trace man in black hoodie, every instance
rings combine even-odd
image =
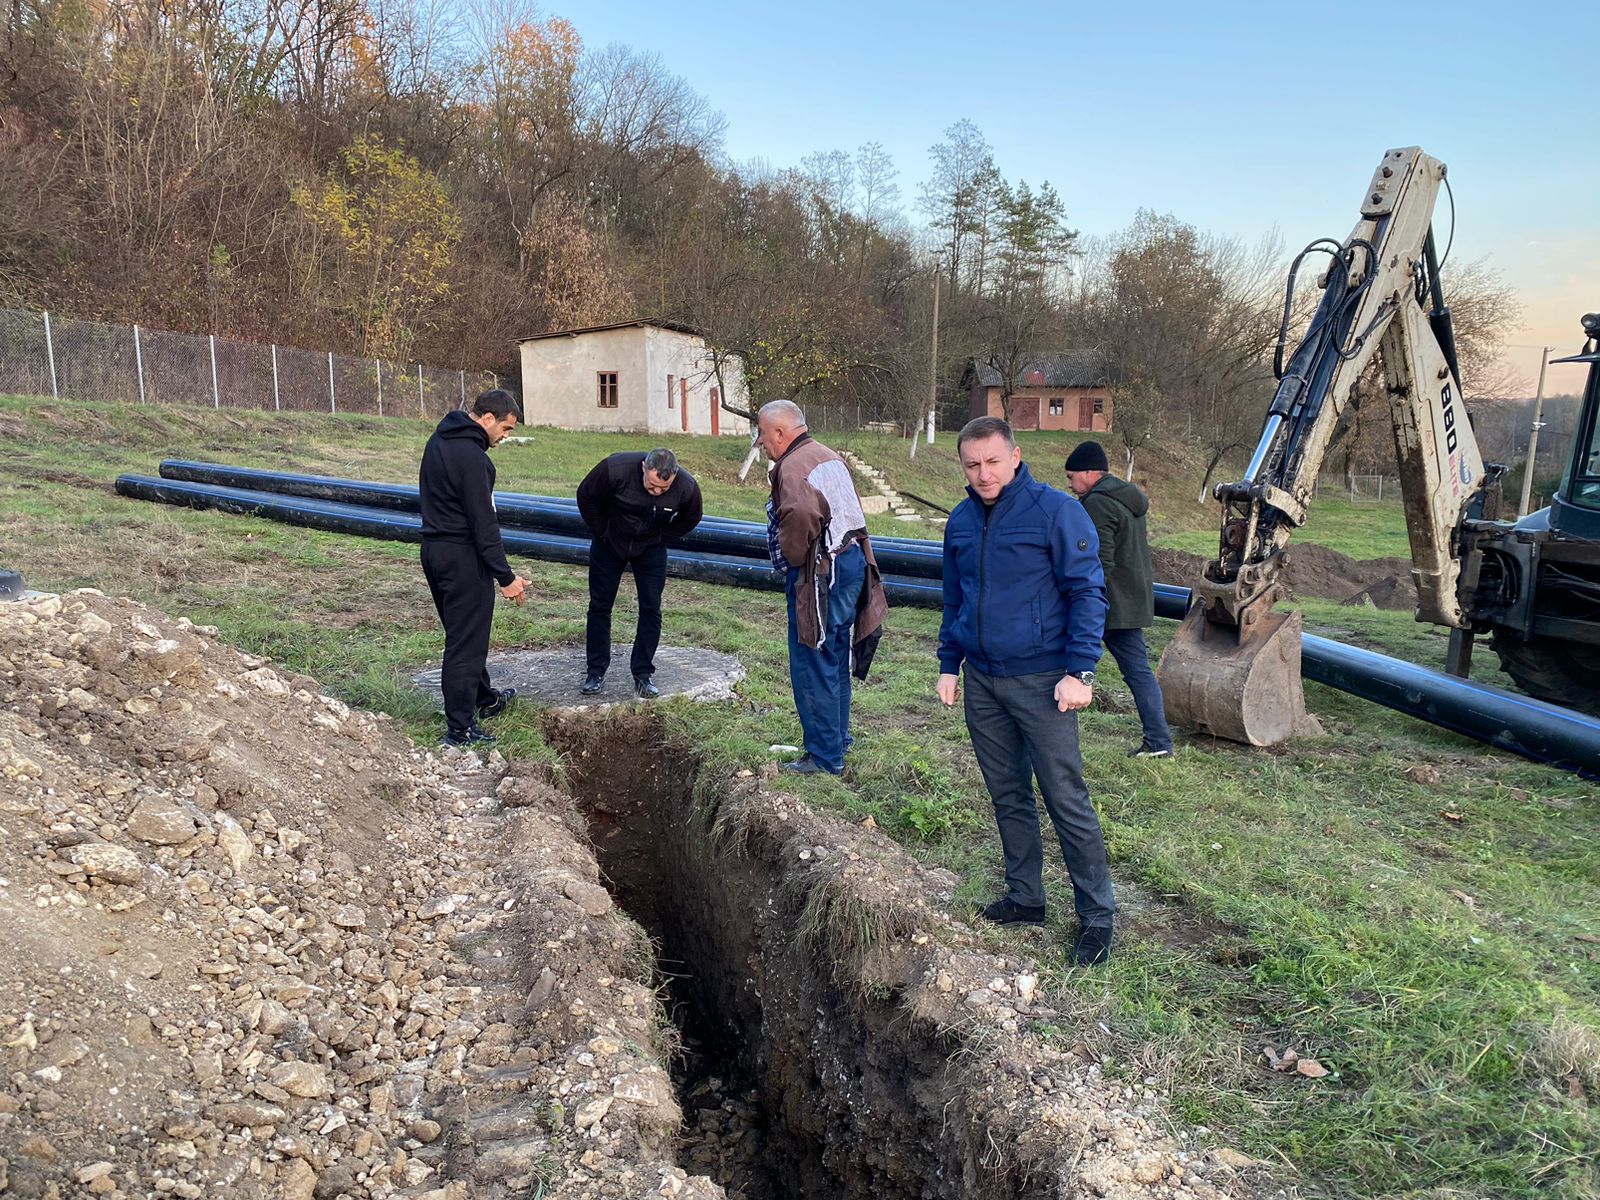
[[[1165,718],[1160,685],[1151,669],[1143,631],[1154,623],[1153,564],[1147,536],[1148,499],[1137,486],[1108,474],[1108,459],[1101,444],[1089,440],[1074,448],[1064,465],[1070,489],[1079,497],[1096,528],[1108,602],[1103,641],[1114,657],[1134,697],[1143,728],[1142,743],[1129,751],[1129,757],[1166,758],[1172,755],[1173,740]]]
[[[612,611],[623,570],[632,569],[638,600],[638,620],[630,658],[634,689],[639,698],[652,699],[660,694],[652,678],[661,629],[661,603],[666,577],[668,543],[686,536],[702,520],[703,508],[699,486],[693,476],[680,468],[671,450],[657,448],[647,453],[621,452],[601,460],[581,483],[576,494],[580,514],[593,535],[589,563],[590,601],[587,616],[586,677],[579,691],[586,696],[600,693],[609,664]]]
[[[508,564],[493,501],[495,470],[486,453],[516,426],[521,410],[515,397],[500,388],[478,395],[470,413],[455,410],[445,415],[426,445],[419,472],[420,509],[422,521],[421,563],[446,635],[441,678],[447,727],[443,744],[460,747],[495,740],[477,722],[504,712],[515,697],[515,689],[493,690],[486,665],[496,585],[507,599],[522,605],[528,580],[517,575]]]

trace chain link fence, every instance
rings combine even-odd
[[[436,419],[490,387],[502,386],[502,378],[491,372],[453,370],[383,359],[367,359],[229,339],[58,317],[45,313],[0,308],[0,393],[121,403],[168,404],[294,412],[349,413]]]
[[[1345,499],[1352,503],[1371,504],[1400,504],[1403,498],[1398,476],[1364,475],[1333,475],[1319,477],[1314,485],[1313,498],[1324,498]]]

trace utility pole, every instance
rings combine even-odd
[[[930,363],[930,386],[926,436],[927,444],[932,445],[935,439],[936,412],[937,406],[937,377],[940,283],[941,265],[936,258],[935,264],[934,279],[935,285],[933,303],[932,332],[932,345]]]
[[[1541,363],[1537,387],[1534,411],[1530,432],[1528,453],[1525,468],[1518,517],[1526,516],[1529,510],[1538,443],[1539,432],[1542,427],[1542,407],[1546,368],[1551,347],[1545,346],[1542,351]]]

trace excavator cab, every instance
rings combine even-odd
[[[1486,634],[1502,669],[1522,690],[1543,700],[1600,715],[1600,313],[1582,317],[1586,343],[1580,353],[1554,362],[1588,364],[1589,371],[1563,479],[1549,506],[1514,522],[1465,521],[1462,530],[1464,628],[1454,633],[1450,670],[1463,677],[1470,670],[1472,637]]]
[[[1572,537],[1600,540],[1600,313],[1590,313],[1581,318],[1587,340],[1580,354],[1554,361],[1561,363],[1589,363],[1588,381],[1573,438],[1572,451],[1561,487],[1552,499],[1549,523],[1552,529]]]

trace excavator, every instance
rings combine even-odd
[[[1484,463],[1463,398],[1451,314],[1446,305],[1431,217],[1440,188],[1448,189],[1446,166],[1414,146],[1386,151],[1363,198],[1359,221],[1347,241],[1314,241],[1292,263],[1274,365],[1277,387],[1243,478],[1214,489],[1222,508],[1219,550],[1193,589],[1191,607],[1157,666],[1170,721],[1245,744],[1270,746],[1316,726],[1305,710],[1301,676],[1302,616],[1280,610],[1290,537],[1307,520],[1315,479],[1359,398],[1357,384],[1377,355],[1387,393],[1418,597],[1416,618],[1450,628],[1445,670],[1464,679],[1470,671],[1474,638],[1487,635],[1504,671],[1526,692],[1558,704],[1600,714],[1600,313],[1583,317],[1584,350],[1560,361],[1590,364],[1568,468],[1550,506],[1515,522],[1498,520],[1503,465]],[[1286,355],[1296,276],[1308,256],[1328,254],[1319,300],[1297,345]]]

